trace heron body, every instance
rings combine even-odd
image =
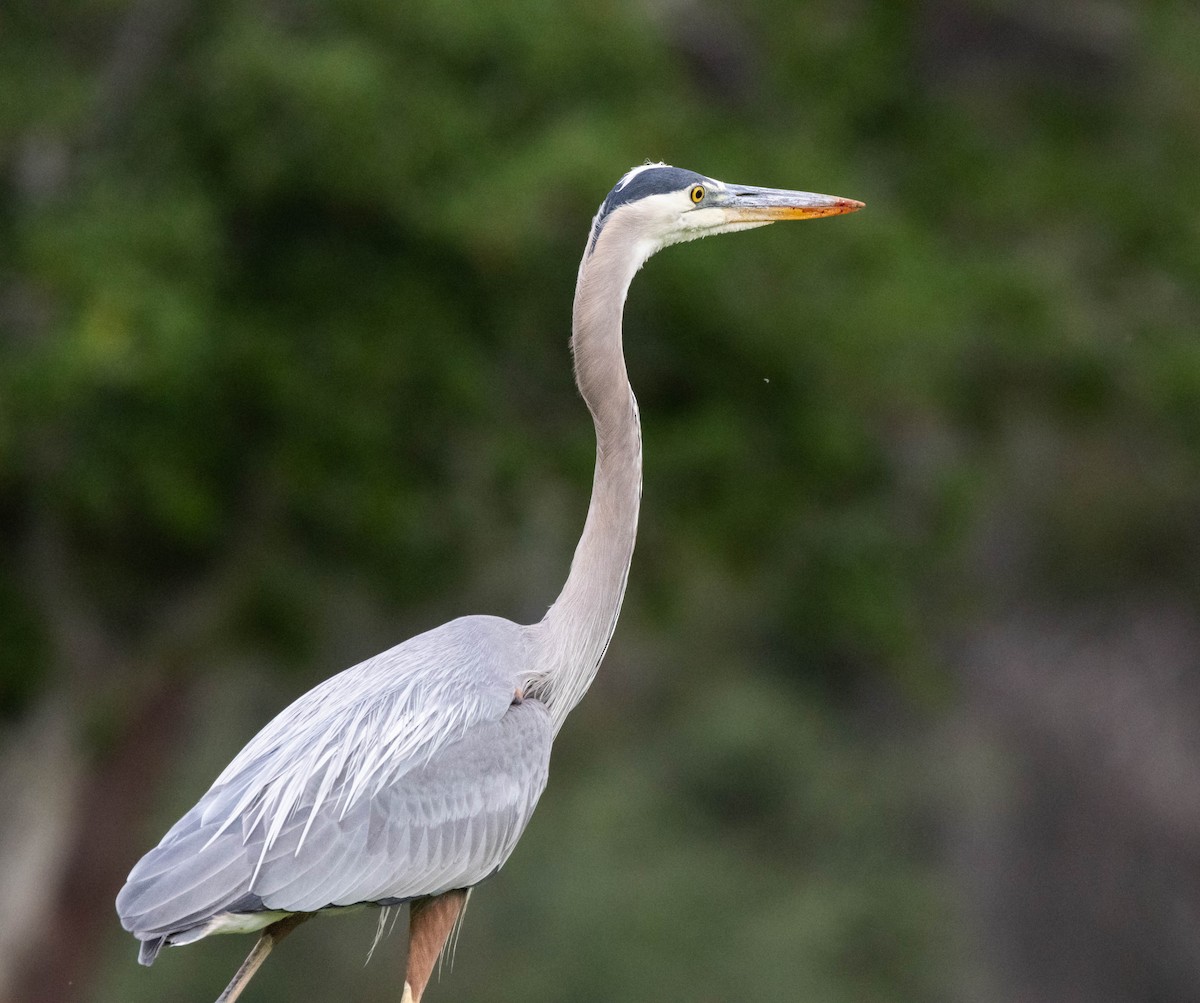
[[[511,854],[547,783],[552,740],[594,678],[617,622],[633,552],[641,489],[640,423],[623,358],[621,320],[626,293],[635,273],[652,254],[669,244],[788,219],[850,213],[862,203],[828,196],[737,186],[664,165],[645,165],[627,173],[604,201],[593,222],[577,280],[572,343],[578,387],[596,425],[597,457],[590,508],[564,590],[540,622],[523,626],[491,615],[456,618],[332,677],[297,699],[249,742],[202,797],[134,867],[116,902],[122,925],[141,941],[140,962],[150,965],[163,945],[188,944],[213,933],[263,931],[259,942],[221,999],[234,1000],[275,942],[313,913],[357,906],[410,904],[410,945],[404,998],[417,1003],[470,888],[499,869]]]
[[[527,664],[523,629],[501,618],[478,616],[453,620],[325,681],[284,710],[245,747],[198,802],[136,866],[118,900],[123,922],[144,938],[140,958],[148,964],[163,943],[187,943],[214,932],[254,930],[288,914],[367,903],[392,904],[473,885],[492,873],[509,855],[546,784],[552,726],[545,704],[532,700],[513,703],[522,678],[514,669]]]

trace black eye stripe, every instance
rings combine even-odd
[[[671,167],[646,169],[633,177],[623,188],[613,190],[606,199],[604,205],[605,212],[609,212],[621,205],[652,195],[687,189],[701,184],[701,178],[693,172]]]
[[[611,191],[600,207],[589,253],[599,236],[609,215],[621,206],[651,195],[688,191],[697,186],[702,186],[705,177],[688,170],[666,166],[654,166],[641,171],[628,180],[623,186],[619,185]]]

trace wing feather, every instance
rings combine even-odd
[[[269,724],[232,763],[209,792],[134,869],[117,902],[123,924],[143,941],[198,939],[219,917],[246,909],[291,912],[370,902],[387,904],[474,884],[499,868],[511,853],[546,783],[553,728],[547,709],[534,699],[513,706],[514,654],[502,648],[489,670],[469,657],[470,671],[433,673],[419,686],[359,668],[347,686],[359,692],[358,703],[342,701],[333,712],[344,715],[339,726],[315,713],[312,691]],[[460,637],[442,638],[438,663],[471,647]],[[411,656],[392,650],[387,663],[402,676]],[[484,619],[482,634],[496,634],[494,618]],[[419,647],[424,658],[430,657],[429,634]],[[398,734],[405,724],[419,730],[415,737]],[[419,709],[404,703],[417,699],[425,703]]]
[[[287,828],[266,856],[259,878],[252,887],[267,909],[306,911],[332,905],[405,899],[475,883],[496,870],[511,851],[546,783],[550,735],[549,720],[543,705],[530,701],[513,708],[503,720],[482,726],[347,815],[330,810],[317,814],[304,845],[297,847],[300,824]],[[385,843],[379,837],[384,829],[390,837]],[[486,833],[484,839],[475,839],[477,829]]]
[[[239,792],[216,834],[243,820],[249,810],[268,823],[268,846],[277,839],[296,811],[315,776],[326,778],[309,810],[315,814],[338,786],[341,812],[348,812],[360,798],[378,792],[399,776],[432,758],[442,746],[464,736],[473,724],[502,717],[525,668],[524,637],[518,626],[498,617],[465,617],[415,637],[329,679],[302,696],[265,727],[220,774],[213,788],[233,788]],[[337,777],[350,777],[349,784],[336,783]]]

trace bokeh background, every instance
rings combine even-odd
[[[636,279],[625,318],[629,365],[645,423],[645,502],[625,612],[601,676],[557,742],[550,790],[514,858],[473,899],[454,966],[427,998],[495,1001],[1180,1001],[1200,999],[1200,227],[1200,13],[1188,2],[962,0],[718,3],[713,0],[403,0],[7,0],[0,12],[0,999],[18,1001],[213,999],[249,947],[249,938],[214,938],[139,969],[111,905],[126,872],[262,723],[314,682],[417,631],[467,611],[536,620],[558,592],[586,509],[594,438],[571,382],[567,344],[576,264],[595,206],[625,170],[649,156],[734,181],[828,192],[866,200],[864,213],[672,248]],[[405,940],[396,931],[364,966],[376,922],[372,911],[307,924],[272,957],[245,999],[398,1000]]]

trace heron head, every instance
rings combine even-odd
[[[662,164],[646,164],[629,171],[607,196],[594,220],[588,254],[594,253],[603,234],[608,230],[635,244],[642,261],[665,246],[716,234],[763,226],[780,220],[813,218],[853,212],[863,207],[862,201],[812,193],[729,184],[686,170]]]

